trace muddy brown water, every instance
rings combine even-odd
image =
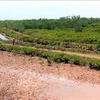
[[[27,80],[27,81],[31,79],[34,83],[34,78],[37,78],[38,80],[39,81],[35,81],[39,84],[40,81],[42,81],[41,86],[45,85],[45,83],[48,83],[48,86],[47,87],[43,89],[42,95],[46,95],[50,98],[45,100],[100,100],[100,85],[94,84],[90,84],[86,82],[84,83],[82,83],[78,81],[73,81],[66,78],[62,76],[50,74],[42,73],[35,72],[30,70],[19,69],[4,67],[0,67],[0,74],[5,73],[5,78],[7,74],[8,75],[13,74],[13,76],[14,78],[14,75],[19,76],[23,78],[24,78],[24,80],[20,79],[19,81],[19,78],[17,82],[21,82],[19,83],[23,86],[25,85],[27,87],[34,85],[33,83],[29,81],[27,85],[25,80]],[[2,81],[1,79],[0,85],[1,87]],[[39,98],[37,99],[35,100],[43,100]],[[27,89],[27,91],[32,91],[29,89]],[[24,100],[29,100],[30,99],[27,97],[28,99],[27,99]],[[21,99],[22,100],[23,100],[25,99]],[[20,87],[19,89],[21,89]],[[8,98],[7,100],[9,100]],[[56,99],[53,99],[54,98]]]

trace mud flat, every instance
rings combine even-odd
[[[0,50],[0,100],[100,100],[100,73],[99,71],[91,70],[85,67],[83,67],[67,64],[62,64],[64,63],[58,64],[52,64],[52,66],[48,66],[48,64],[46,60],[41,58],[35,57],[31,57],[20,55],[14,55],[11,53],[5,52],[1,52]]]

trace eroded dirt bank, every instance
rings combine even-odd
[[[88,67],[81,67],[73,65],[72,66],[69,64],[62,64],[64,63],[58,64],[53,64],[52,66],[48,66],[48,64],[46,60],[42,58],[25,56],[21,55],[13,55],[12,53],[4,52],[0,51],[0,100],[85,100],[99,100],[100,98],[100,72],[98,71],[88,69]],[[99,85],[94,85],[90,84],[89,83],[98,84]],[[75,81],[70,81],[73,80]],[[88,84],[86,83],[87,82],[88,82]],[[79,96],[78,94],[79,92]]]

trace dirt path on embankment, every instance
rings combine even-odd
[[[56,50],[50,50],[54,52],[66,53],[67,54],[80,56],[84,57],[95,58],[100,59],[100,55],[94,54],[87,54],[75,52],[64,51]]]
[[[48,66],[47,60],[42,58],[36,57],[31,57],[23,55],[13,55],[12,53],[4,52],[0,51],[0,100],[98,100],[100,99],[100,73],[99,71],[91,70],[86,67],[82,67],[74,65],[59,63],[61,64],[55,64],[55,62],[52,66]],[[95,84],[99,84],[99,85],[95,85]]]
[[[55,52],[63,53],[71,55],[75,55],[83,57],[94,58],[100,59],[100,55],[96,54],[87,54],[75,52],[66,51],[56,50],[51,50],[38,48],[34,47],[29,47],[28,45],[29,48],[37,49],[42,50],[48,51]],[[17,45],[15,46],[26,47],[27,47],[27,46]],[[4,44],[7,45],[12,45],[10,44]]]

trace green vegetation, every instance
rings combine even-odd
[[[80,16],[69,16],[65,17],[62,17],[58,19],[41,19],[35,20],[37,19],[27,20],[10,20],[0,21],[0,33],[5,34],[8,38],[9,36],[9,40],[5,41],[4,40],[0,40],[3,43],[9,44],[12,43],[12,38],[15,38],[16,42],[16,46],[9,46],[1,44],[0,45],[0,50],[5,50],[9,52],[25,54],[27,55],[34,56],[34,55],[46,58],[47,59],[49,64],[51,64],[53,60],[54,61],[59,63],[62,62],[80,65],[84,66],[89,65],[91,69],[92,68],[100,69],[100,64],[98,59],[87,58],[76,56],[69,55],[62,53],[54,53],[50,51],[50,50],[54,49],[55,50],[69,51],[87,53],[95,53],[100,54],[100,18],[84,18],[86,17],[81,18]],[[44,48],[49,50],[49,51],[45,51],[37,49],[28,48],[28,47]],[[27,47],[18,47],[18,45],[23,46],[29,46]]]
[[[18,34],[15,32],[5,28],[0,28],[0,32],[3,33],[4,33],[8,36],[16,39],[17,40],[16,43],[18,45],[34,46],[38,48],[41,48],[52,49],[66,51],[66,50],[69,51],[75,51],[87,53],[98,53],[99,55],[99,51],[100,37],[99,39],[100,34],[96,32],[95,33],[85,32],[76,32],[72,30],[68,29],[62,29],[64,30],[58,29],[52,30],[40,29],[42,30],[38,29],[26,29],[22,34]],[[11,43],[11,41],[6,41],[7,43]]]
[[[84,66],[90,66],[90,68],[94,68],[95,69],[100,70],[100,60],[99,59],[91,58],[82,57],[73,55],[66,54],[64,53],[60,53],[48,51],[36,49],[25,47],[13,46],[9,45],[11,46],[5,45],[0,43],[0,50],[4,51],[13,52],[15,54],[23,54],[31,56],[37,56],[42,57],[48,59],[48,62],[51,63],[53,61],[58,63],[65,62],[63,63],[68,63]]]
[[[82,17],[82,18],[79,16],[68,16],[66,17],[62,17],[58,19],[41,19],[35,20],[37,19],[27,20],[10,20],[0,21],[0,27],[6,27],[6,28],[21,32],[22,32],[26,29],[45,29],[49,30],[58,29],[63,29],[70,28],[76,31],[76,32],[80,32],[84,31],[85,27],[86,29],[86,30],[99,32],[100,30],[99,31],[100,22],[100,18],[88,18]]]

